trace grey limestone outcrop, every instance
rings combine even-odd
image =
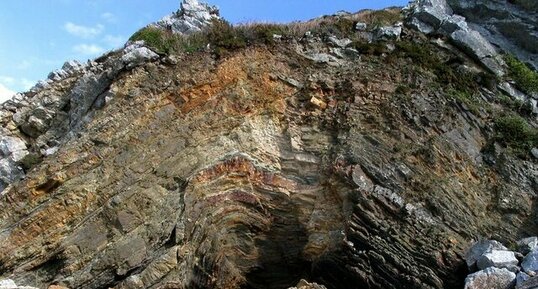
[[[150,25],[160,28],[170,30],[175,33],[182,34],[191,34],[199,31],[204,27],[210,24],[215,19],[219,19],[219,11],[217,7],[208,5],[195,0],[183,0],[178,11],[170,15],[166,16],[157,22]]]

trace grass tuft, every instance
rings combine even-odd
[[[518,115],[514,114],[509,114],[500,117],[495,120],[495,133],[494,140],[510,148],[517,156],[526,157],[533,147],[538,147],[538,130],[529,125],[525,119]]]
[[[534,71],[527,66],[512,55],[508,55],[505,59],[508,66],[510,78],[511,76],[519,88],[526,93],[538,93],[538,73]]]

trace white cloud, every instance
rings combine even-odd
[[[110,35],[106,35],[103,40],[108,46],[113,47],[117,47],[121,46],[126,43],[126,38],[120,35],[116,36]]]
[[[65,23],[63,28],[69,33],[77,37],[89,39],[89,38],[93,38],[101,34],[105,28],[102,24],[98,24],[94,27],[92,27],[77,25],[71,22],[66,22],[68,23]]]
[[[15,92],[9,89],[2,84],[0,82],[0,103],[6,102],[5,101],[10,99],[15,93]]]
[[[32,65],[31,61],[25,60],[23,61],[15,67],[17,68],[15,69],[21,70],[25,70],[29,69]]]
[[[117,18],[114,14],[109,12],[106,12],[101,14],[101,18],[110,23],[114,23],[117,22]]]
[[[11,90],[14,89],[17,91],[27,91],[31,88],[36,84],[36,81],[30,80],[26,78],[23,78],[19,79],[8,76],[0,76],[0,99],[2,95],[3,96],[15,93]],[[0,103],[2,102],[1,100]]]
[[[23,90],[27,90],[26,91],[33,87],[37,82],[35,81],[24,78],[20,80],[20,85],[22,86]]]
[[[15,79],[13,77],[5,76],[0,76],[0,83],[5,83],[3,84],[11,85],[15,83]]]
[[[80,44],[73,47],[73,51],[80,54],[85,55],[96,55],[101,53],[105,51],[103,48],[95,44]]]

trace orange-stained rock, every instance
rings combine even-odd
[[[534,201],[538,168],[535,162],[514,156],[509,149],[495,143],[494,119],[508,109],[493,96],[501,93],[480,88],[484,72],[447,44],[448,49],[437,47],[425,36],[403,28],[402,41],[381,44],[360,42],[364,34],[352,32],[357,41],[348,48],[336,47],[319,35],[284,37],[276,44],[256,44],[217,56],[210,52],[178,53],[172,62],[164,56],[142,60],[137,66],[124,62],[125,50],[114,51],[80,69],[0,107],[0,133],[24,140],[29,157],[8,167],[21,169],[20,179],[9,183],[0,195],[0,275],[39,288],[96,288],[292,288],[435,288],[463,288],[465,264],[462,255],[468,244],[485,236],[509,241],[537,232]],[[315,27],[334,34],[358,21],[386,22],[379,17],[399,17],[399,10],[393,9],[380,14],[370,11],[344,16],[330,30],[326,25],[333,18],[289,25],[296,30]],[[45,126],[33,127],[21,128],[37,115]],[[315,62],[315,55],[338,61]]]

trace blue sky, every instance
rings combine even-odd
[[[50,71],[60,68],[65,61],[73,59],[83,61],[94,58],[109,50],[122,46],[129,36],[142,27],[163,17],[179,8],[179,0],[0,0],[0,102],[14,92],[25,91],[41,79],[45,79]],[[217,5],[220,9],[222,16],[233,23],[257,21],[285,22],[310,19],[322,15],[331,14],[340,10],[354,12],[365,8],[378,9],[390,6],[402,6],[407,4],[408,0],[237,0],[209,0],[210,4]]]

